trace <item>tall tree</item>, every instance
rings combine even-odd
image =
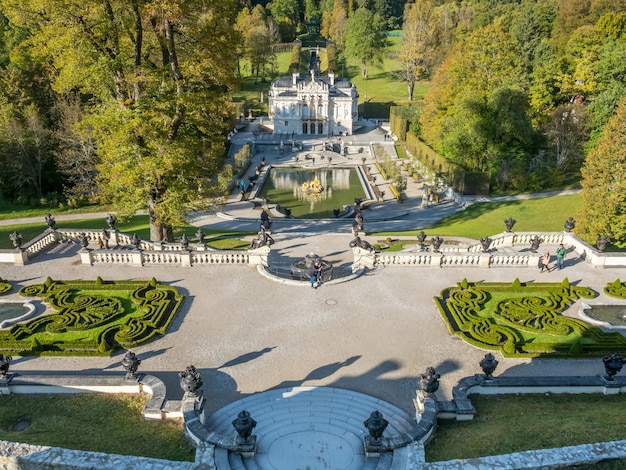
[[[407,83],[408,101],[413,100],[413,93],[416,82],[425,77],[429,76],[433,65],[435,52],[438,45],[439,22],[435,10],[435,2],[431,0],[424,0],[413,4],[407,4],[404,16],[402,46],[399,57],[402,68],[400,78]]]
[[[234,80],[235,63],[234,46],[238,40],[233,27],[237,4],[236,0],[221,0],[217,2],[199,2],[192,0],[149,1],[131,0],[70,0],[62,2],[42,2],[38,0],[2,0],[2,7],[11,21],[30,30],[29,46],[52,62],[57,74],[54,85],[58,92],[78,90],[93,97],[93,104],[86,118],[97,139],[97,152],[101,160],[99,167],[100,190],[124,214],[132,214],[138,209],[148,209],[153,240],[173,240],[172,226],[182,221],[191,206],[201,203],[224,157],[224,135],[230,115],[227,93]]]
[[[368,79],[368,69],[369,65],[376,65],[381,63],[383,50],[386,44],[386,37],[384,33],[384,21],[380,16],[364,8],[358,8],[348,19],[346,26],[345,53],[348,58],[358,62],[360,64],[362,77]]]
[[[624,126],[626,119],[626,97],[620,101],[615,113],[606,124],[603,135],[599,138],[597,146],[590,151],[581,170],[583,207],[577,216],[578,222],[576,229],[576,233],[588,242],[593,243],[600,235],[606,235],[610,237],[613,244],[619,247],[626,247],[626,134]]]

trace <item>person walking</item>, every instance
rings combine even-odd
[[[564,261],[567,251],[564,247],[562,243],[559,246],[556,251],[557,263],[557,267],[560,271],[563,267]]]
[[[550,252],[546,251],[540,260],[540,268],[541,272],[544,272],[544,269],[547,269],[548,273],[550,270],[549,266],[550,258]]]

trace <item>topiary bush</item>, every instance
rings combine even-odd
[[[160,334],[164,335],[184,299],[175,288],[161,284],[154,278],[149,281],[105,281],[98,277],[95,281],[55,281],[49,278],[44,283],[23,287],[19,295],[41,297],[55,313],[38,317],[26,322],[17,324],[7,331],[0,331],[0,351],[20,354],[59,355],[110,355],[116,348],[128,348],[145,342]]]
[[[608,295],[617,298],[626,299],[626,283],[622,283],[619,278],[614,281],[615,282],[610,283],[604,288],[604,292]]]
[[[604,355],[613,351],[626,352],[626,338],[618,333],[607,333],[596,327],[587,324],[579,320],[561,315],[577,298],[592,298],[597,295],[591,288],[572,286],[566,277],[561,283],[521,283],[518,278],[511,283],[470,283],[465,279],[456,286],[445,289],[435,299],[441,314],[449,329],[450,333],[459,336],[472,345],[485,349],[500,350],[504,357],[550,357],[593,356]]]

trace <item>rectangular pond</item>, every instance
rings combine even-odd
[[[328,218],[333,217],[333,210],[338,209],[342,211],[344,206],[354,205],[355,198],[368,199],[356,168],[329,167],[323,168],[272,167],[257,196],[261,198],[265,197],[272,203],[291,210],[292,217],[303,218]]]

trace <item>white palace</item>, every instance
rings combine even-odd
[[[316,73],[316,68],[311,68],[309,76],[302,77],[297,73],[279,79],[273,82],[268,93],[269,111],[270,117],[273,121],[274,133],[285,133],[297,135],[351,135],[353,131],[353,125],[358,119],[358,94],[355,86],[345,78],[335,77],[334,73],[329,73],[326,78]]]

